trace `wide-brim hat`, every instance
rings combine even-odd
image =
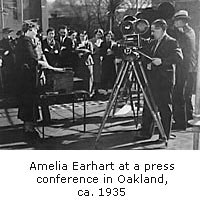
[[[175,20],[182,19],[186,20],[190,20],[191,18],[186,10],[179,10],[179,11],[175,13],[173,19]]]
[[[7,34],[12,33],[10,32],[14,32],[13,31],[11,28],[7,27],[2,29],[2,33]]]

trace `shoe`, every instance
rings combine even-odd
[[[171,133],[169,139],[175,139],[176,137],[176,135],[172,133],[172,135]]]
[[[163,144],[164,143],[167,148],[168,144],[168,141],[169,140],[160,138],[156,140],[155,143],[158,144]]]
[[[27,142],[32,144],[37,143],[41,140],[39,133],[35,130],[31,131],[25,131],[24,133],[25,139]]]
[[[187,128],[193,127],[193,125],[189,123],[187,123]]]

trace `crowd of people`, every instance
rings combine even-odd
[[[38,25],[31,22],[23,23],[22,29],[15,40],[10,37],[10,28],[3,29],[3,38],[0,42],[1,54],[3,60],[1,73],[1,86],[6,90],[12,94],[16,95],[19,100],[19,111],[18,116],[24,123],[24,129],[26,136],[33,139],[39,136],[34,128],[34,123],[39,119],[38,102],[39,77],[45,77],[48,71],[39,71],[42,69],[48,69],[48,66],[63,69],[67,67],[71,67],[75,76],[83,79],[84,83],[84,87],[89,93],[92,100],[99,95],[99,89],[104,89],[105,93],[113,87],[118,71],[116,63],[124,59],[119,59],[116,50],[118,45],[114,38],[114,34],[110,31],[105,32],[101,29],[95,29],[93,38],[89,38],[86,31],[76,31],[70,30],[64,25],[60,26],[56,32],[54,28],[48,28],[45,36],[39,36],[38,31]],[[191,102],[191,98],[193,91],[195,75],[196,60],[195,43],[195,35],[194,30],[188,25],[190,18],[187,11],[181,10],[174,15],[173,31],[168,31],[167,22],[162,19],[155,20],[151,25],[151,34],[153,38],[142,50],[153,59],[152,60],[142,59],[144,67],[161,119],[168,140],[169,140],[173,119],[177,129],[186,129],[188,120],[192,118],[193,108]],[[143,112],[142,127],[137,137],[145,138],[149,138],[153,135],[154,129],[154,121],[145,102]]]
[[[86,31],[78,31],[69,30],[66,25],[61,25],[56,32],[54,28],[49,28],[46,32],[46,34],[37,34],[37,39],[35,39],[35,45],[41,45],[42,53],[50,66],[55,67],[71,67],[77,77],[84,79],[84,87],[90,94],[90,96],[97,96],[99,87],[100,88],[106,89],[111,88],[116,76],[115,62],[115,57],[112,49],[115,44],[113,37],[113,32],[105,32],[101,29],[94,30],[94,36],[90,40]],[[9,27],[2,30],[3,38],[0,42],[1,53],[3,58],[3,68],[2,72],[4,81],[3,83],[5,92],[9,95],[13,93],[13,78],[15,78],[17,70],[12,66],[15,66],[16,54],[16,47],[20,37],[24,35],[24,31],[17,32],[17,38],[13,39],[10,35],[12,31]],[[8,50],[9,54],[5,54]],[[107,66],[109,70],[106,72]]]
[[[86,31],[77,32],[72,30],[68,30],[67,26],[61,25],[56,32],[54,28],[47,29],[45,37],[38,33],[39,28],[38,24],[31,22],[25,22],[22,27],[22,31],[18,32],[18,37],[14,40],[9,34],[13,31],[9,28],[5,28],[3,31],[3,38],[0,42],[2,61],[1,76],[2,79],[1,84],[5,94],[17,97],[19,107],[18,118],[24,122],[24,129],[27,136],[33,136],[34,139],[38,135],[34,128],[34,125],[39,118],[38,99],[38,93],[42,88],[40,82],[42,77],[45,82],[50,69],[59,69],[61,72],[68,68],[72,69],[74,76],[83,79],[84,89],[89,92],[90,97],[94,99],[100,95],[99,90],[100,88],[105,89],[104,96],[106,96],[108,89],[113,87],[116,75],[115,56],[112,48],[117,44],[113,40],[113,32],[105,32],[101,29],[94,30],[94,37],[90,39]],[[45,114],[42,113],[46,121],[50,120],[50,114],[47,106],[42,105],[42,109]]]

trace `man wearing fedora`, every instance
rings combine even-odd
[[[176,12],[174,16],[174,20],[175,34],[177,40],[183,52],[183,62],[177,65],[176,80],[176,84],[173,97],[174,117],[175,122],[174,129],[180,129],[184,130],[187,126],[187,121],[193,118],[192,95],[194,88],[196,72],[196,65],[197,61],[196,57],[195,34],[194,30],[189,26],[189,22],[191,18],[186,10],[181,10]]]
[[[4,94],[9,95],[13,92],[12,87],[13,77],[14,59],[14,48],[15,46],[14,41],[10,35],[10,34],[13,30],[9,28],[6,28],[2,29],[2,35],[3,37],[1,41],[0,39],[0,47],[2,50],[2,62],[3,60],[2,66],[3,82],[4,90]]]

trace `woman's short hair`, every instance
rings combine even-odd
[[[163,31],[167,30],[168,24],[167,26],[167,22],[163,19],[155,19],[157,20],[153,21],[151,25],[154,25],[156,29],[157,28],[162,28]]]
[[[100,33],[103,37],[104,33],[103,29],[99,29],[101,28],[94,30],[94,32],[95,36],[97,33]]]

